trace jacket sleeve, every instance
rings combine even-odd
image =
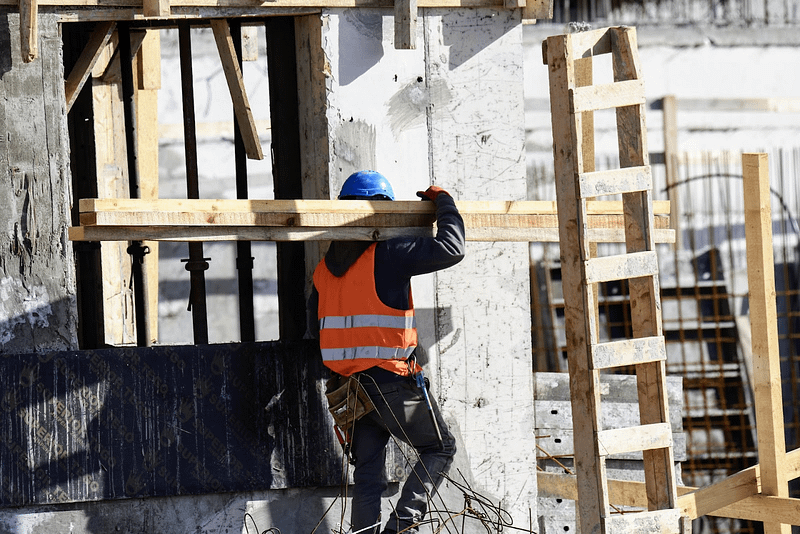
[[[440,194],[436,202],[437,232],[434,237],[402,238],[392,239],[386,242],[386,261],[398,275],[408,277],[433,272],[453,266],[463,259],[465,252],[465,232],[463,220],[459,213],[454,200],[448,195]]]

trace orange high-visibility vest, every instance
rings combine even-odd
[[[374,263],[376,244],[372,244],[341,277],[334,276],[327,267],[324,258],[318,265],[313,276],[314,284],[319,294],[319,305],[318,309],[320,344],[324,364],[334,372],[346,376],[377,366],[401,375],[409,375],[407,360],[417,345],[417,333],[412,299],[409,293],[410,310],[401,310],[389,307],[379,299],[375,286]]]

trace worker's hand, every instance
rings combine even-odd
[[[419,197],[424,200],[430,200],[435,202],[440,194],[444,194],[450,196],[450,194],[445,190],[437,186],[433,185],[424,191],[419,191],[415,194]]]

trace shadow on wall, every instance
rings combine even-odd
[[[339,26],[339,49],[348,51],[341,54],[338,74],[340,86],[346,86],[358,78],[379,62],[384,55],[382,39],[383,35],[383,17],[381,13],[369,10],[349,9],[344,11]]]
[[[11,31],[9,27],[8,17],[0,17],[0,78],[12,69],[12,51],[10,39],[11,37]]]

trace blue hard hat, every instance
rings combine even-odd
[[[347,178],[342,187],[338,199],[359,198],[373,198],[391,200],[395,200],[395,196],[391,184],[383,175],[378,172],[370,170],[362,170],[352,174]]]

